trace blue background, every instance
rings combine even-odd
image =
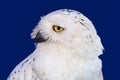
[[[105,48],[104,54],[101,56],[100,57],[103,61],[103,69],[104,79],[107,80],[119,80],[120,65],[119,52],[119,48],[120,42],[119,44],[120,39],[119,30],[120,24],[119,26],[120,20],[120,6],[119,2],[116,0],[68,0],[1,0],[0,3],[0,80],[6,80],[9,74],[17,64],[25,58],[31,53],[32,53],[35,48],[34,45],[34,40],[33,40],[30,38],[30,34],[32,30],[36,25],[38,22],[40,18],[40,16],[42,16],[50,12],[58,9],[65,8],[73,9],[77,10],[81,12],[89,18],[94,24],[96,28],[98,33],[102,40],[102,42]]]

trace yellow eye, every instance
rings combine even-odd
[[[60,33],[58,32],[62,32],[64,29],[64,28],[57,25],[53,25],[53,29],[54,31]]]

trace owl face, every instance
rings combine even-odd
[[[34,32],[39,32],[39,34],[33,38],[37,38],[37,42],[43,42],[47,40],[47,41],[56,42],[62,43],[65,44],[69,44],[71,41],[72,43],[74,39],[75,41],[75,35],[78,39],[77,34],[77,32],[79,32],[78,30],[81,28],[77,27],[76,23],[74,21],[74,17],[70,16],[70,13],[68,14],[67,10],[59,10],[51,13],[46,16],[42,17],[39,23],[33,32],[33,34],[35,34]],[[43,39],[40,39],[41,36]],[[38,31],[35,30],[37,29]],[[44,41],[41,41],[42,40]]]
[[[70,16],[68,15],[63,14],[65,13],[52,13],[54,14],[49,14],[41,19],[39,26],[38,24],[40,31],[40,32],[44,38],[48,40],[48,41],[57,42],[64,43],[62,42],[69,43],[70,43],[71,39],[72,41],[75,36],[77,28],[77,26]]]
[[[31,34],[33,39],[34,38],[35,38],[38,44],[40,42],[46,42],[44,41],[51,42],[56,42],[61,44],[66,45],[70,47],[71,45],[74,46],[82,48],[80,49],[87,47],[91,49],[89,50],[91,50],[95,49],[97,52],[99,47],[100,52],[103,47],[102,48],[101,42],[99,37],[96,33],[96,31],[92,23],[89,19],[79,12],[74,10],[61,9],[63,10],[59,10],[52,12],[45,16],[41,18],[41,19],[36,28],[34,29],[32,34]]]

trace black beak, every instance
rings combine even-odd
[[[46,42],[48,40],[46,39],[42,36],[40,32],[38,32],[35,38],[35,42],[38,43]]]

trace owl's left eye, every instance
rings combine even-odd
[[[61,32],[65,29],[62,27],[57,25],[53,25],[53,30],[56,32]]]

